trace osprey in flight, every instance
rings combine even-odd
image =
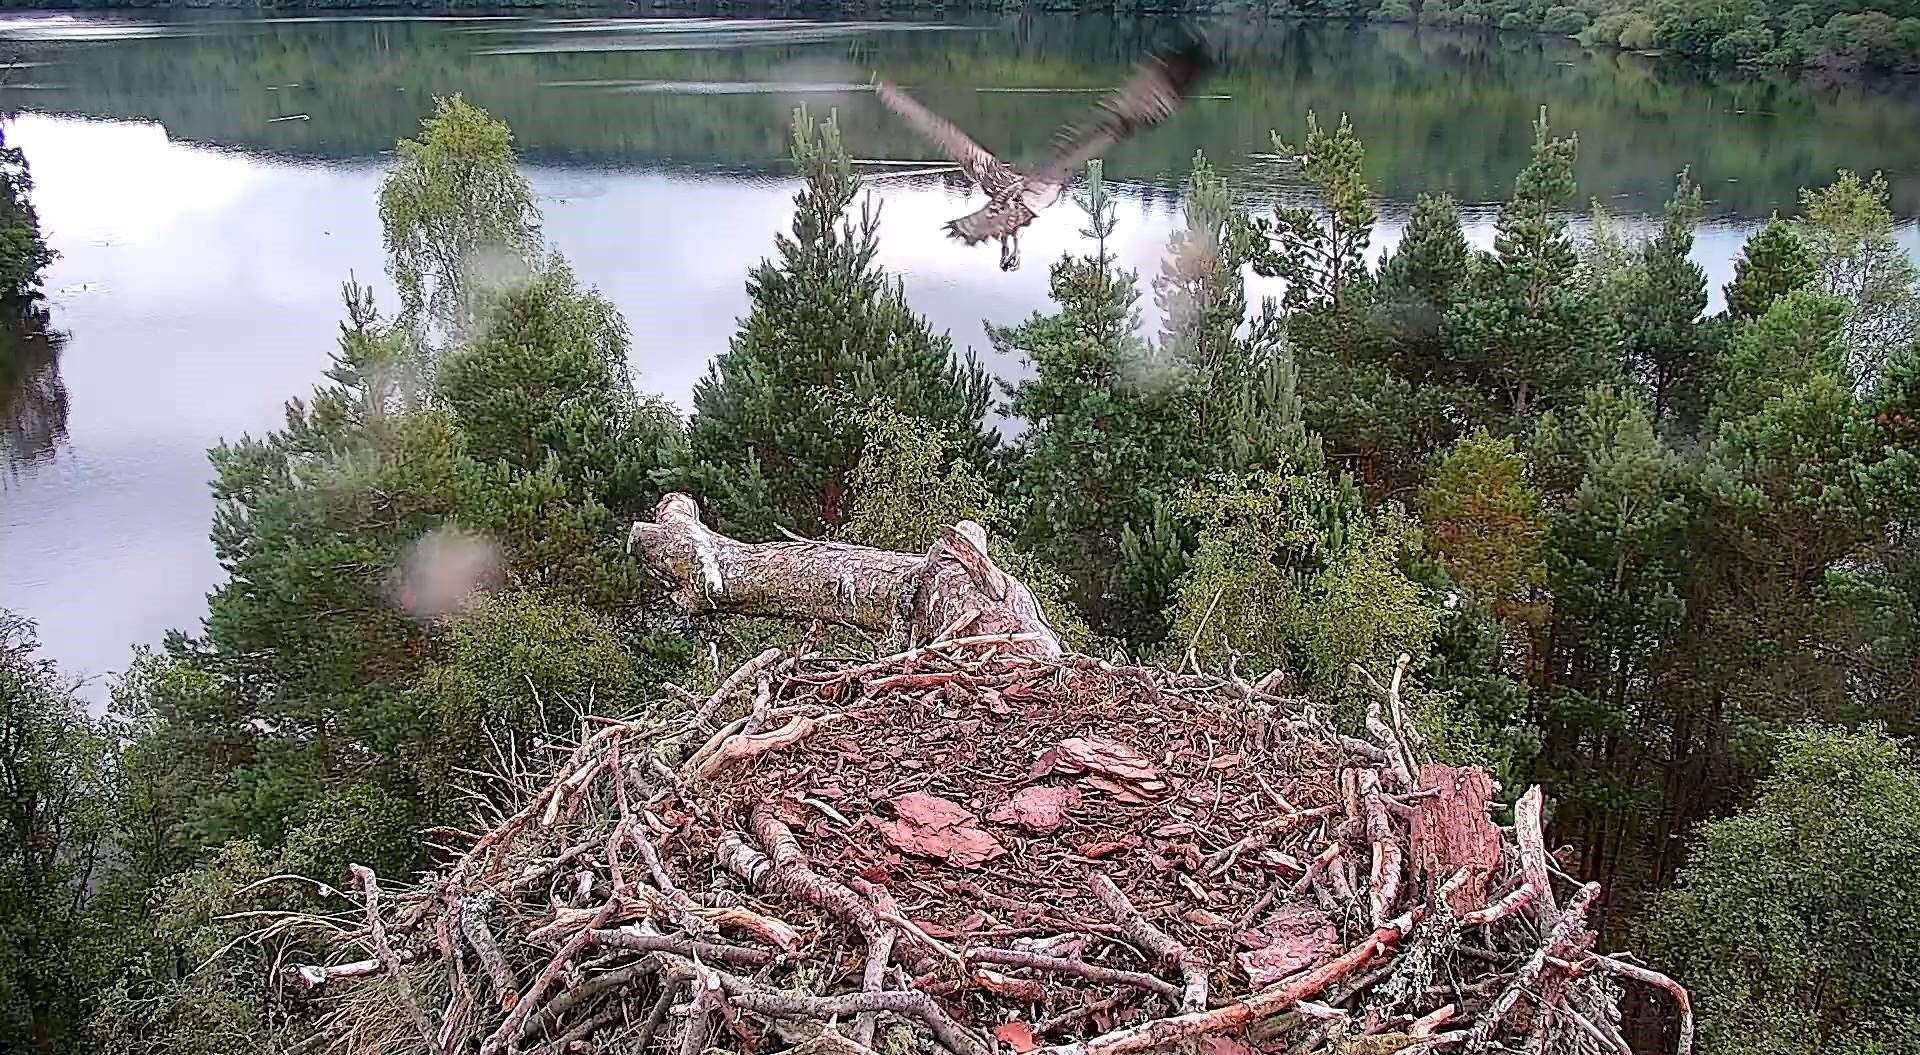
[[[949,234],[971,246],[992,237],[1001,240],[1001,269],[1011,271],[1019,266],[1018,232],[1058,198],[1065,183],[1086,163],[1109,146],[1171,116],[1213,64],[1198,40],[1150,56],[1123,87],[1102,100],[1085,126],[1068,126],[1056,135],[1054,155],[1045,166],[1024,175],[983,148],[956,127],[884,80],[876,81],[876,95],[885,106],[938,146],[990,199],[985,206],[946,225]]]

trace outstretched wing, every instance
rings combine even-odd
[[[1055,183],[1065,182],[1080,168],[1111,145],[1169,118],[1211,69],[1213,62],[1201,40],[1191,39],[1179,46],[1159,52],[1140,65],[1127,83],[1097,104],[1091,120],[1082,125],[1066,127],[1058,136],[1055,156],[1036,176]]]
[[[1017,231],[1033,220],[1036,214],[1014,193],[993,198],[981,208],[948,224],[946,228],[951,236],[971,246],[987,239],[1005,237]]]
[[[883,104],[942,150],[974,182],[990,195],[996,195],[1020,181],[1020,176],[1009,166],[980,146],[952,123],[934,113],[887,81],[876,81],[876,94]]]

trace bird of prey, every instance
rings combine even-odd
[[[1162,50],[1142,62],[1126,84],[1100,101],[1087,123],[1064,127],[1055,137],[1055,150],[1047,164],[1024,174],[981,147],[952,123],[934,113],[885,80],[876,80],[875,92],[882,103],[938,147],[990,198],[985,207],[945,225],[950,235],[972,246],[993,237],[1001,242],[1001,270],[1012,271],[1019,266],[1018,234],[1041,211],[1055,202],[1067,181],[1087,162],[1113,144],[1171,117],[1211,68],[1213,62],[1201,42],[1193,39]]]

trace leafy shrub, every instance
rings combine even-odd
[[[1811,728],[1789,735],[1776,768],[1747,809],[1704,827],[1676,888],[1661,898],[1647,918],[1654,949],[1691,987],[1699,1006],[1703,1046],[1721,1055],[1787,1055],[1800,1052],[1877,1053],[1912,1052],[1920,1031],[1920,940],[1910,923],[1920,911],[1920,890],[1910,880],[1920,866],[1920,761],[1884,735]]]

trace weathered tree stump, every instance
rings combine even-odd
[[[628,552],[669,588],[675,601],[691,612],[720,612],[804,621],[817,619],[892,635],[911,646],[958,634],[1010,636],[1012,650],[1047,658],[1060,656],[1062,646],[1028,587],[999,569],[988,555],[986,531],[970,520],[948,527],[925,554],[909,554],[838,542],[807,540],[747,543],[719,534],[701,522],[698,504],[688,495],[673,493],[659,501],[653,522],[634,522],[628,538]]]

